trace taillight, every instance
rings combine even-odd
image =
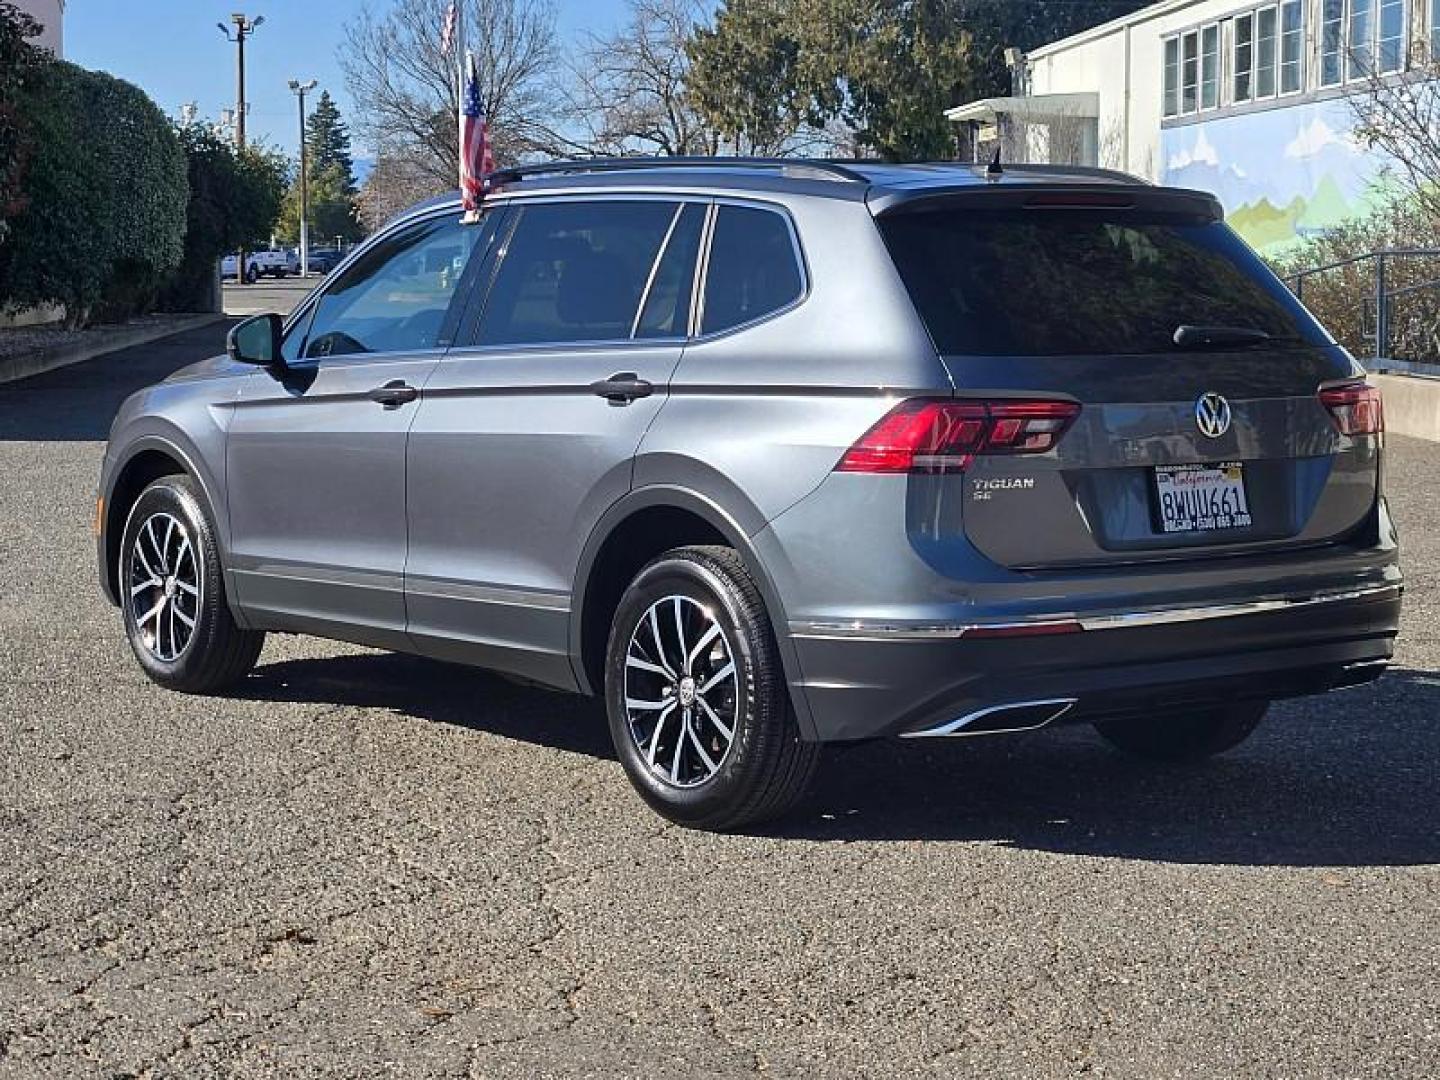
[[[846,452],[837,467],[837,471],[879,473],[939,472],[964,469],[976,455],[1038,454],[1051,450],[1078,415],[1081,407],[1074,402],[1001,400],[991,401],[909,399],[897,405]]]
[[[1320,401],[1330,413],[1339,431],[1348,436],[1376,435],[1384,431],[1383,403],[1380,391],[1377,387],[1364,383],[1353,383],[1323,388],[1318,392]]]

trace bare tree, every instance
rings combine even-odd
[[[624,27],[606,36],[588,33],[569,68],[570,85],[565,89],[567,126],[572,130],[563,149],[610,155],[644,152],[669,156],[716,154],[721,144],[717,133],[705,123],[693,105],[687,86],[690,63],[685,47],[697,27],[705,24],[706,12],[699,0],[629,0],[629,19]]]
[[[372,233],[396,214],[421,200],[454,189],[454,178],[439,179],[407,157],[386,154],[380,156],[355,197],[356,210],[361,223]]]
[[[1424,46],[1417,47],[1409,68],[1403,75],[1382,75],[1374,70],[1375,65],[1366,59],[1367,78],[1347,97],[1355,120],[1350,136],[1361,144],[1382,152],[1395,163],[1391,171],[1433,222],[1440,222],[1440,125],[1440,56],[1430,56]]]
[[[367,5],[347,26],[338,59],[356,107],[358,128],[382,157],[406,161],[407,167],[453,189],[458,171],[458,97],[456,56],[441,47],[441,33],[449,0],[388,0],[380,11]],[[554,106],[548,78],[555,62],[554,12],[547,0],[462,0],[465,45],[476,54],[478,78],[494,138],[497,163],[509,163],[553,143]]]

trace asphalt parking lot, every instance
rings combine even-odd
[[[1404,533],[1410,589],[1396,670],[1380,684],[1277,707],[1269,724],[1234,754],[1200,770],[1156,770],[1127,763],[1081,729],[931,744],[873,744],[828,753],[814,796],[793,819],[750,836],[701,835],[663,824],[630,793],[595,703],[517,686],[484,673],[313,640],[271,637],[258,670],[234,697],[189,699],[145,682],[96,586],[89,523],[103,437],[124,393],[220,346],[215,327],[0,388],[0,886],[0,1078],[60,1077],[945,1076],[1422,1076],[1440,1071],[1440,620],[1435,562],[1440,553],[1440,446],[1392,437],[1388,485]]]

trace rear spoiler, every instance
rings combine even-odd
[[[900,189],[874,189],[867,198],[867,205],[876,217],[905,213],[922,213],[954,208],[1050,210],[1140,210],[1206,222],[1223,221],[1224,210],[1216,196],[1202,191],[1135,184],[1030,182],[1003,180],[982,186],[973,183]]]

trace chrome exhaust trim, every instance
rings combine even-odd
[[[1069,712],[1078,703],[1076,697],[1016,702],[990,706],[967,714],[935,727],[919,731],[902,733],[901,738],[920,738],[1015,733],[1043,728]],[[993,726],[997,722],[1002,722],[1005,715],[1018,712],[1031,712],[1038,722],[1017,724],[1013,726]]]

